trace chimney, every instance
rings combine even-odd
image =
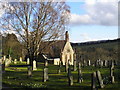
[[[65,36],[65,41],[68,42],[69,40],[69,35],[68,31],[66,31]]]

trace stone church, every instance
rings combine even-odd
[[[65,40],[58,40],[52,45],[46,48],[48,49],[44,50],[43,54],[41,55],[43,56],[42,59],[43,61],[43,58],[49,60],[47,61],[51,61],[55,64],[53,65],[59,65],[59,61],[61,60],[64,66],[66,62],[68,62],[69,59],[71,65],[73,65],[74,57],[74,51],[69,40],[69,35],[68,31],[66,31],[65,36]]]
[[[72,47],[69,41],[69,36],[68,31],[66,31],[65,36],[65,44],[62,51],[61,52],[61,60],[63,63],[64,66],[67,61],[68,63],[68,60],[70,60],[70,64],[73,65],[74,57],[74,52]]]

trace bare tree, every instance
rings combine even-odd
[[[7,7],[6,12],[3,18],[4,22],[2,22],[2,26],[5,30],[9,29],[16,31],[22,39],[26,44],[26,48],[28,53],[29,58],[31,58],[31,60],[36,59],[37,55],[41,53],[44,48],[52,43],[53,42],[46,43],[48,44],[43,45],[43,43],[47,41],[51,41],[59,39],[63,36],[64,31],[69,20],[69,16],[70,10],[69,6],[67,6],[65,2],[54,2],[50,1],[52,2],[13,2],[9,3],[9,4]]]

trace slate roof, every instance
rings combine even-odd
[[[47,55],[48,58],[59,58],[60,56],[61,50],[62,52],[66,43],[66,41],[64,40],[58,40],[56,41],[51,45],[45,48],[42,53],[46,55]]]

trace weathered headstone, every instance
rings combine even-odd
[[[74,63],[73,68],[75,72],[77,70],[76,65],[76,60],[74,60]]]
[[[96,72],[93,72],[91,76],[91,88],[94,89],[96,88]]]
[[[49,79],[48,74],[48,68],[44,68],[43,71],[43,82],[45,82]]]
[[[22,57],[20,57],[20,62],[22,62]]]
[[[96,72],[98,83],[100,87],[100,88],[104,88],[104,86],[102,78],[100,71],[96,71]]]
[[[27,63],[29,66],[30,62],[30,59],[28,57],[27,59]]]
[[[28,66],[28,75],[29,77],[32,76],[32,67],[30,66]]]
[[[35,59],[33,62],[33,70],[37,70],[36,63]]]
[[[78,83],[84,82],[83,81],[81,69],[81,65],[79,61],[78,66]]]
[[[17,64],[17,59],[14,59],[14,64]]]

